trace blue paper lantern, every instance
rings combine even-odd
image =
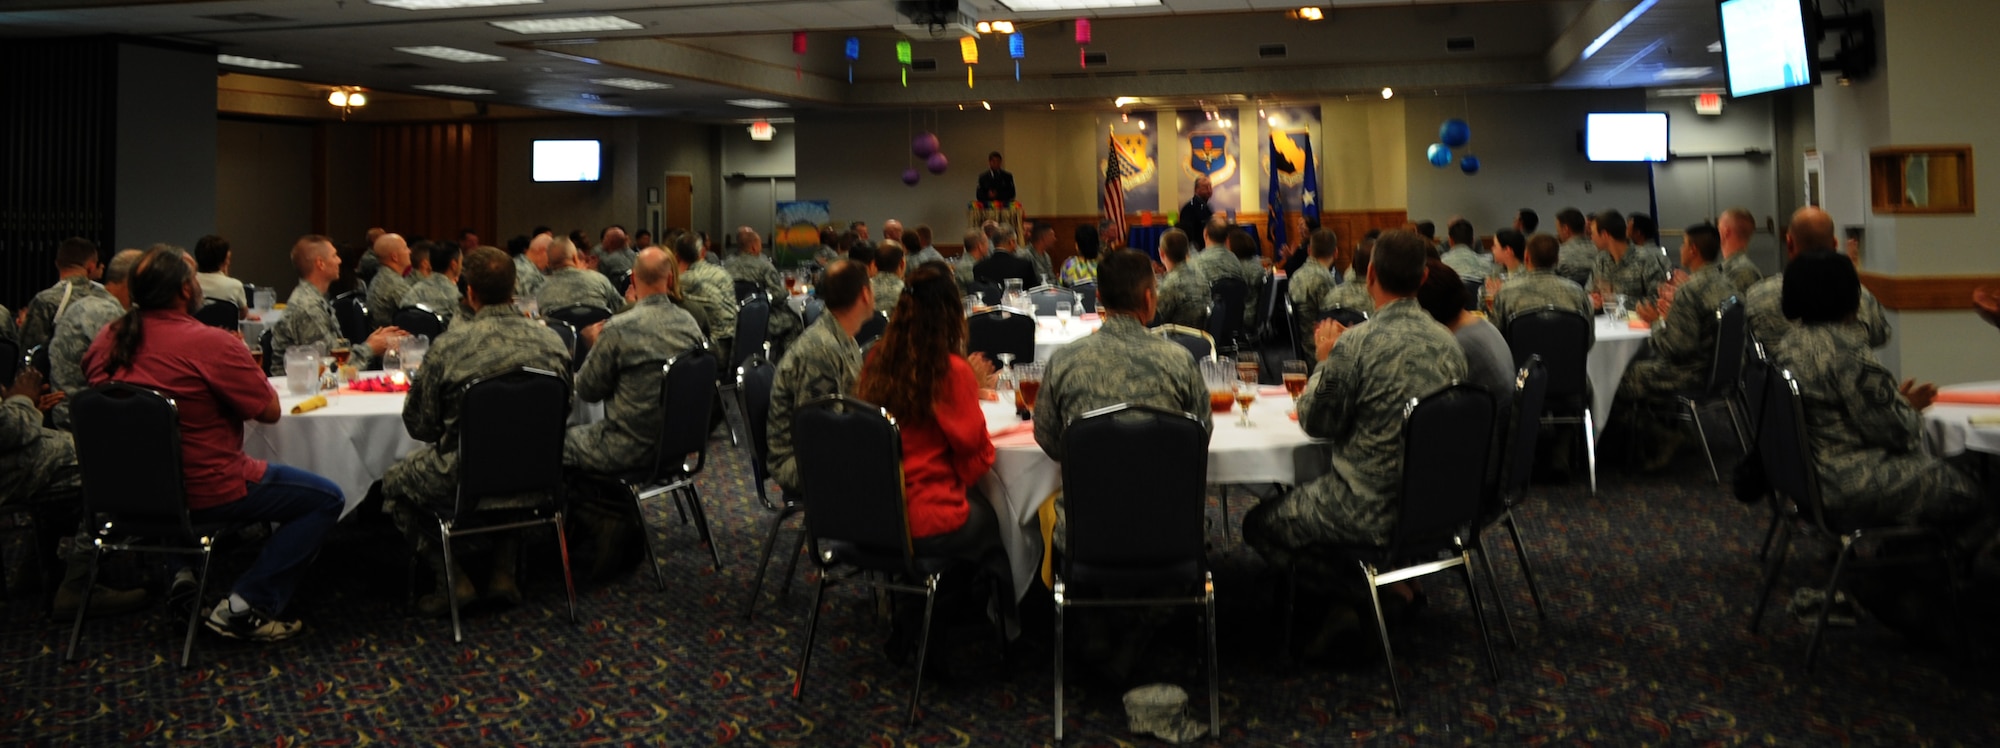
[[[1475,156],[1467,155],[1462,158],[1460,162],[1460,167],[1463,173],[1467,175],[1476,175],[1481,167],[1480,160]]]
[[[1020,60],[1025,57],[1025,47],[1023,35],[1017,32],[1009,35],[1008,44],[1010,57],[1014,60],[1014,64],[1017,81],[1021,79],[1020,68]]]
[[[1442,168],[1449,165],[1454,160],[1450,148],[1441,143],[1436,143],[1429,146],[1427,150],[1427,156],[1429,163],[1435,167]]]
[[[1464,146],[1470,140],[1470,132],[1469,125],[1462,119],[1453,118],[1445,121],[1441,124],[1439,132],[1439,139],[1442,144],[1448,147],[1455,148]]]
[[[858,60],[860,51],[860,40],[856,37],[851,36],[845,39],[845,56],[847,60],[852,61]]]

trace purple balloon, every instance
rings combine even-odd
[[[912,167],[904,170],[902,174],[902,180],[906,185],[911,186],[917,185],[920,179],[920,173],[916,168]]]
[[[946,170],[948,166],[948,161],[945,155],[941,152],[936,152],[929,156],[927,162],[927,167],[930,172],[935,175],[943,174]]]
[[[912,152],[918,158],[927,159],[940,151],[939,138],[933,133],[926,132],[915,137],[912,142]]]

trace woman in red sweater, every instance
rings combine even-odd
[[[978,400],[982,374],[964,356],[966,329],[962,308],[962,294],[947,264],[931,261],[912,271],[894,307],[882,338],[873,348],[856,379],[855,396],[886,408],[896,419],[901,434],[907,515],[916,555],[943,556],[974,562],[999,578],[1002,590],[1013,590],[993,506],[976,490],[976,482],[994,465],[995,453]],[[900,605],[888,647],[891,659],[901,662],[913,644],[914,629],[921,616],[921,606]],[[1012,608],[1009,593],[1002,608]]]

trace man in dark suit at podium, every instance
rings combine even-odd
[[[980,175],[974,202],[985,203],[997,202],[1003,204],[1012,203],[1016,197],[1016,191],[1012,174],[1002,168],[1002,155],[997,151],[989,154],[988,163],[990,168]]]

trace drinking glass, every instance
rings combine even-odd
[[[533,319],[539,319],[539,310],[537,301],[532,298],[525,298],[521,299],[517,299],[516,306],[519,311],[526,317]]]
[[[320,358],[317,350],[309,346],[295,346],[286,350],[284,364],[288,393],[292,395],[310,395],[315,392],[319,378]]]
[[[1631,311],[1628,297],[1623,294],[1617,294],[1612,297],[1614,301],[1612,316],[1613,320],[1618,321],[1628,321]]]
[[[1295,403],[1301,397],[1309,378],[1306,362],[1295,359],[1283,362],[1283,383],[1288,393]]]
[[[1258,353],[1247,352],[1240,352],[1235,365],[1237,379],[1255,386],[1259,383],[1261,363]]]
[[[1228,358],[1202,359],[1199,365],[1209,395],[1211,415],[1226,415],[1231,408],[1234,399],[1233,386],[1236,381],[1235,364],[1233,360]]]
[[[1062,329],[1066,331],[1068,323],[1074,317],[1074,303],[1069,300],[1058,300],[1055,306],[1056,316]]]
[[[1252,427],[1256,424],[1248,419],[1248,412],[1258,395],[1258,385],[1254,382],[1239,381],[1235,383],[1234,395],[1235,401],[1240,407],[1239,427]]]
[[[1015,394],[1017,410],[1031,412],[1034,408],[1044,372],[1044,363],[1026,363],[1012,368],[1018,380]]]
[[[403,338],[400,348],[404,369],[410,376],[414,377],[428,351],[429,339],[426,335],[416,335]]]
[[[963,299],[964,310],[967,316],[974,314],[980,305],[981,298],[976,294],[967,294]]]
[[[1011,364],[1015,357],[1013,353],[999,353],[994,355],[1000,363],[1000,368],[996,382],[996,390],[1003,393],[1014,388],[1015,382]]]

